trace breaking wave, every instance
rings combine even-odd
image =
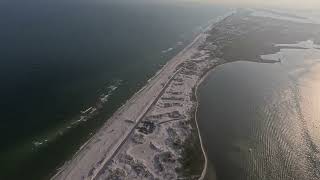
[[[94,119],[95,116],[99,114],[99,112],[103,109],[104,105],[108,102],[110,98],[114,93],[122,84],[123,80],[117,79],[111,82],[108,83],[98,91],[99,95],[99,97],[95,103],[95,104],[83,110],[81,110],[79,114],[70,122],[64,125],[57,130],[54,131],[54,132],[36,139],[32,141],[32,149],[35,150],[46,145],[52,141],[63,135],[67,132],[81,123],[85,122],[89,120]]]

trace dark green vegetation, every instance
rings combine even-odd
[[[200,176],[203,170],[204,166],[204,157],[199,139],[198,132],[195,122],[195,117],[194,115],[195,111],[194,107],[191,113],[192,115],[189,121],[192,128],[192,130],[191,134],[187,138],[183,145],[184,149],[183,150],[181,159],[178,161],[180,161],[182,165],[181,169],[177,169],[177,171],[181,177],[187,177],[191,179],[198,179]]]
[[[281,48],[273,46],[276,44],[287,44],[313,39],[315,43],[320,43],[320,32],[319,25],[304,23],[297,23],[293,22],[262,17],[258,17],[248,16],[249,12],[245,11],[241,11],[241,12],[231,16],[222,21],[210,32],[210,36],[208,40],[221,47],[215,52],[211,52],[215,55],[222,58],[228,62],[239,61],[239,60],[248,61],[262,62],[260,55],[267,54],[272,54],[278,52]]]

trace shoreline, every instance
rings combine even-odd
[[[198,119],[197,119],[199,107],[200,102],[199,97],[199,93],[198,89],[199,87],[210,73],[218,66],[215,66],[210,70],[205,73],[201,78],[197,84],[195,88],[194,93],[196,100],[195,118],[196,128],[197,126],[198,135],[202,152],[205,160],[204,165],[204,167],[200,177],[199,180],[204,180],[207,173],[208,160],[207,153],[204,147],[202,138],[200,130],[198,123]]]
[[[102,170],[105,169],[117,154],[122,147],[126,144],[128,139],[136,129],[141,121],[154,105],[162,97],[162,93],[165,92],[172,81],[181,70],[184,67],[177,68],[193,55],[198,52],[198,47],[206,41],[207,31],[201,33],[187,46],[163,66],[153,77],[148,80],[146,85],[137,92],[109,118],[103,126],[85,143],[81,147],[73,156],[71,160],[65,162],[65,163],[51,179],[96,179],[96,177],[102,174]],[[205,167],[202,172],[200,179],[203,179],[205,175],[207,160],[200,133],[197,122],[196,123],[199,139],[205,160]],[[206,30],[211,29],[214,24],[212,24]],[[112,133],[113,138],[109,138]]]
[[[204,156],[204,165],[203,170],[199,179],[199,180],[203,180],[205,177],[207,172],[207,168],[208,160],[207,154],[203,144],[202,138],[200,130],[198,123],[197,114],[198,114],[199,104],[198,92],[198,88],[209,73],[211,71],[208,71],[200,80],[197,84],[195,88],[194,93],[196,100],[196,106],[194,114],[195,118],[194,118],[197,129],[198,135],[203,156]]]
[[[204,167],[202,172],[201,175],[198,180],[203,180],[206,178],[208,166],[208,159],[207,152],[204,146],[201,133],[199,126],[198,119],[197,119],[199,107],[200,102],[199,97],[200,92],[199,91],[198,89],[206,79],[217,67],[229,63],[227,62],[221,62],[221,63],[216,65],[204,73],[200,80],[198,82],[196,86],[195,85],[194,93],[196,100],[196,108],[194,113],[195,117],[195,121],[198,133],[200,143],[202,152],[204,156],[205,161],[204,163]]]
[[[103,125],[103,126],[96,131],[95,134],[82,145],[81,146],[74,154],[71,158],[72,159],[76,157],[87,145],[88,144],[94,139],[96,134],[104,128],[108,122],[108,120],[120,113],[124,110],[125,106],[132,101],[143,91],[147,88],[150,82],[154,79],[159,76],[159,75],[168,64],[169,62],[170,61],[180,54],[185,51],[187,51],[187,47],[189,49],[192,45],[197,39],[199,35],[197,35],[195,39],[188,45],[172,58],[160,69],[156,72],[154,76],[147,80],[146,84],[140,89],[136,92],[117,109],[111,116]],[[56,174],[49,179],[54,179],[59,173],[60,170],[64,168],[62,167],[69,163],[70,160],[67,160],[61,167],[57,169],[58,171]]]
[[[135,103],[134,102],[138,96],[142,94],[142,92],[150,88],[151,88],[150,85],[160,74],[164,72],[167,67],[173,62],[172,59],[174,59],[178,58],[184,53],[190,49],[199,39],[203,34],[202,33],[196,37],[194,41],[181,51],[160,69],[156,74],[156,75],[149,79],[147,84],[137,92],[123,105],[119,108],[103,126],[100,130],[98,130],[96,134],[92,137],[85,143],[81,147],[72,158],[72,160],[66,161],[64,165],[62,167],[58,168],[58,173],[57,173],[50,179],[69,179],[66,177],[62,177],[64,172],[68,171],[67,168],[71,166],[76,166],[76,164],[79,164],[71,161],[75,161],[85,155],[85,153],[87,150],[89,145],[95,141],[98,137],[96,136],[106,129],[118,118],[114,119],[112,117],[118,116],[128,107],[126,106],[131,106],[131,103]]]

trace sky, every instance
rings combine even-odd
[[[221,5],[230,5],[236,7],[248,7],[269,8],[289,9],[293,9],[293,10],[297,9],[308,10],[319,10],[320,8],[320,0],[137,0],[135,1],[156,2],[163,2],[161,3],[167,2],[171,3],[180,2],[204,3],[211,3]]]
[[[299,8],[297,9],[304,8],[314,8],[319,9],[320,7],[320,0],[192,0],[190,1],[201,2],[210,2],[220,4],[229,4],[239,6],[270,6],[282,8]]]
[[[267,7],[280,8],[301,9],[320,9],[320,0],[95,0],[93,1],[104,2],[108,1],[127,2],[139,2],[166,3],[185,2],[208,3],[227,5],[231,5],[235,7],[239,7],[243,6],[248,7],[248,6],[259,7]],[[26,0],[0,0],[0,3],[8,1],[8,2],[13,1],[23,2]],[[88,0],[59,0],[62,1],[90,1]],[[44,0],[45,1],[58,1],[56,0]],[[44,1],[42,0],[32,0],[33,1]]]

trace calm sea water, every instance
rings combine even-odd
[[[210,162],[214,166],[211,170],[216,172],[217,178],[223,180],[268,180],[272,179],[287,180],[297,179],[302,180],[315,180],[320,178],[320,156],[319,151],[320,141],[320,93],[320,72],[319,63],[320,55],[319,51],[315,52],[298,53],[304,50],[293,50],[281,63],[273,64],[261,64],[249,62],[237,62],[223,65],[215,69],[200,87],[200,108],[199,113],[200,129],[204,138]]]
[[[226,8],[204,5],[169,3],[151,3],[87,1],[48,1],[22,1],[15,0],[0,2],[0,99],[0,130],[1,143],[0,148],[0,179],[41,179],[50,177],[54,171],[58,167],[75,152],[86,139],[123,103],[135,92],[169,59],[188,43],[199,29],[211,19],[226,12]],[[88,122],[73,123],[78,117],[80,111],[94,105],[102,94],[109,94],[109,98],[103,109],[98,116]]]

